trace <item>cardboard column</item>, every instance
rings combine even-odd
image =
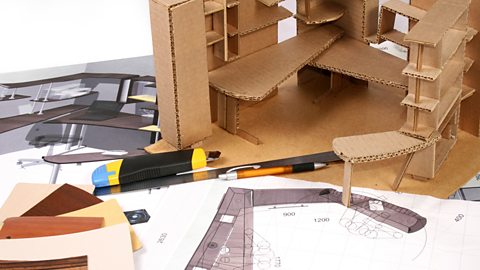
[[[192,0],[188,1],[178,0],[171,1],[167,0],[150,0],[150,7],[153,47],[155,63],[160,124],[162,132],[162,138],[175,147],[179,149],[185,148],[206,138],[211,135],[211,124],[207,64],[205,20],[203,2],[199,0]]]

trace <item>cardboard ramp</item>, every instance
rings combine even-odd
[[[332,25],[327,25],[301,34],[284,42],[269,47],[256,53],[254,53],[225,66],[209,72],[209,78],[210,86],[222,93],[228,96],[238,99],[256,101],[264,99],[267,96],[279,85],[329,47],[333,43],[343,35],[343,30]]]
[[[402,70],[407,66],[408,62],[379,50],[359,41],[348,37],[344,37],[333,45],[323,54],[310,64],[315,67],[350,76],[359,79],[374,82],[407,90],[408,88],[408,78],[402,74]]]

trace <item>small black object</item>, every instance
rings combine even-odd
[[[138,210],[128,211],[124,212],[124,213],[128,220],[131,225],[139,224],[148,222],[150,218],[150,216],[146,210],[144,209],[140,209]]]

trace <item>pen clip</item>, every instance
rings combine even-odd
[[[262,166],[260,165],[245,165],[247,166],[243,166],[235,167],[231,169],[230,169],[225,173],[229,173],[235,171],[249,168],[258,169]]]

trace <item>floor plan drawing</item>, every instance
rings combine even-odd
[[[213,180],[169,187],[162,202],[149,222],[151,239],[146,239],[146,248],[140,256],[146,256],[145,263],[148,269],[233,270],[347,269],[444,270],[459,269],[477,269],[477,255],[480,251],[480,204],[476,202],[438,199],[427,196],[362,188],[352,188],[352,208],[345,208],[341,203],[341,188],[329,184],[308,182],[275,177],[261,177],[234,181],[223,181]]]
[[[198,270],[203,269],[268,269],[272,267],[281,268],[281,258],[272,256],[273,252],[268,241],[254,232],[254,219],[255,207],[274,206],[282,206],[289,205],[289,207],[279,207],[269,208],[265,211],[272,211],[282,210],[282,216],[287,219],[296,215],[296,208],[308,207],[309,204],[324,203],[332,203],[341,204],[342,193],[332,189],[277,189],[259,190],[235,188],[229,188],[226,193],[211,225],[188,265],[186,269]],[[391,237],[400,238],[402,234],[389,229],[384,229],[382,224],[386,224],[406,233],[414,233],[426,226],[427,220],[416,213],[409,210],[389,203],[365,196],[353,194],[351,208],[354,215],[350,217],[343,215],[337,223],[341,224],[350,232],[354,232],[367,238]],[[314,222],[330,222],[330,216],[314,218]],[[358,213],[362,214],[366,220],[358,217]]]

